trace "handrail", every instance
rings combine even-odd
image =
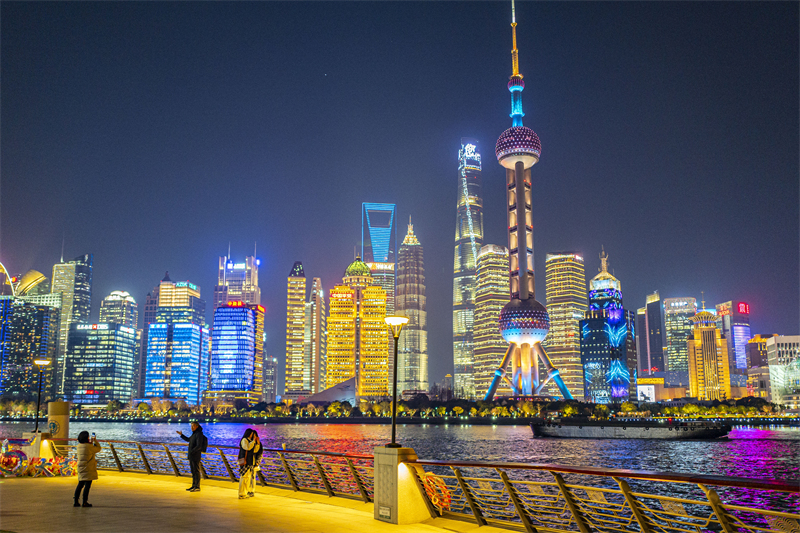
[[[298,450],[278,448],[264,448],[264,452],[279,452],[291,454],[309,454],[348,458],[372,460],[374,455],[321,451]],[[102,440],[98,439],[97,442],[101,443],[105,442],[110,443],[135,444],[163,446],[188,446],[187,442],[173,442],[173,443],[142,441]],[[232,449],[238,449],[238,446],[215,444],[209,443],[209,447]],[[51,438],[47,440],[63,442],[77,441],[77,438]]]
[[[421,465],[451,467],[531,470],[589,475],[607,477],[625,477],[631,479],[638,479],[656,481],[668,481],[693,484],[702,483],[720,486],[782,491],[783,492],[800,493],[800,481],[790,482],[779,480],[770,480],[734,477],[679,473],[591,467],[574,467],[565,465],[545,464],[532,464],[508,462],[490,463],[463,461],[442,461],[417,459],[416,461],[407,463]]]

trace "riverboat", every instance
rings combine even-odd
[[[667,439],[671,440],[688,439],[713,439],[725,437],[731,430],[731,426],[725,423],[702,421],[687,421],[640,419],[615,419],[605,420],[583,419],[540,419],[530,423],[534,437],[605,439]]]

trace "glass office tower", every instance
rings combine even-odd
[[[54,380],[55,370],[52,363],[58,354],[59,308],[24,301],[10,297],[0,297],[0,395],[27,399],[38,392],[39,369],[34,364],[35,359],[46,359],[51,361],[50,365],[44,368],[42,379],[42,392],[48,397],[52,397],[55,391]]]
[[[62,304],[60,311],[60,326],[58,356],[55,367],[57,392],[61,394],[63,390],[64,367],[66,356],[68,335],[70,326],[74,323],[84,323],[89,321],[91,309],[92,277],[93,254],[86,254],[69,261],[59,263],[53,266],[52,287],[51,292],[61,294]]]
[[[259,305],[261,301],[261,291],[258,284],[258,268],[261,262],[254,256],[246,256],[244,262],[234,262],[230,256],[223,256],[219,258],[218,273],[218,283],[214,288],[214,297],[213,304],[215,309],[225,304],[229,301],[240,301],[252,305]]]
[[[146,372],[145,397],[152,397],[168,399],[183,399],[192,406],[200,403],[203,391],[208,388],[210,349],[209,330],[199,324],[182,322],[184,323],[154,323],[149,326]]]
[[[664,298],[665,333],[667,345],[665,366],[668,371],[674,371],[685,373],[688,379],[688,348],[687,339],[691,333],[693,324],[691,318],[697,314],[696,298]]]
[[[121,324],[136,329],[138,326],[138,307],[134,298],[128,293],[124,291],[114,291],[101,302],[100,313],[100,322]]]
[[[306,294],[306,279],[302,263],[298,261],[294,263],[288,277],[287,286],[286,331],[285,372],[285,390],[297,394],[310,394],[310,389],[305,388],[304,379],[305,304]]]
[[[428,393],[428,359],[426,293],[423,248],[413,230],[413,226],[409,221],[407,233],[400,247],[398,259],[396,305],[397,313],[410,319],[399,337],[398,356],[398,391],[420,391]]]
[[[482,247],[478,254],[476,300],[474,332],[475,348],[475,383],[476,395],[480,398],[485,397],[497,370],[510,344],[503,339],[498,326],[498,317],[502,309],[510,301],[509,278],[509,251],[503,246],[488,244]],[[496,394],[503,396],[511,396],[512,391],[504,381],[498,388]]]
[[[481,160],[478,141],[470,138],[461,138],[461,147],[458,153],[458,176],[453,289],[453,341],[454,391],[457,397],[472,399],[475,395],[474,370],[474,340],[473,336],[477,264],[477,255],[483,244],[483,232]]]
[[[99,323],[97,324],[72,324],[69,332],[63,395],[65,400],[81,404],[105,404],[113,400],[130,403],[134,393],[134,364],[137,350],[135,329],[124,325],[111,323]]]
[[[583,397],[584,374],[581,362],[580,337],[580,328],[579,323],[587,309],[585,265],[582,255],[575,252],[547,253],[545,265],[546,291],[546,305],[550,320],[550,330],[543,344],[554,366],[558,368],[563,382],[575,398]],[[549,383],[546,389],[549,395],[555,396],[560,393],[554,383]]]
[[[243,302],[230,300],[215,310],[212,332],[211,353],[211,385],[204,397],[232,404],[237,400],[243,400],[252,405],[262,400],[263,392],[263,358],[264,308],[259,305],[248,305]]]

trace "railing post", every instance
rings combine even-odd
[[[137,447],[143,461],[143,463],[145,467],[145,469],[148,474],[152,474],[152,470],[143,450],[141,444],[137,443]]]
[[[225,466],[231,480],[232,481],[236,483],[237,479],[224,453],[221,448],[217,448],[220,454],[222,460]]]
[[[256,472],[257,478],[261,480],[262,486],[267,486],[267,482],[265,477],[260,469],[257,469]],[[255,467],[260,465],[258,465],[254,465],[254,469]]]
[[[553,475],[567,506],[570,511],[577,526],[581,533],[591,533],[590,529],[586,523],[584,518],[577,506],[564,481],[560,473],[549,471]]]
[[[737,530],[731,523],[720,499],[718,495],[714,490],[707,487],[702,484],[697,484],[704,492],[711,506],[719,521],[722,528],[725,533],[733,533]]]
[[[537,533],[537,529],[532,524],[529,519],[519,498],[506,473],[498,468],[495,468],[502,480],[512,502],[523,525],[528,533]]]
[[[413,478],[417,487],[419,490],[421,495],[432,518],[437,518],[441,516],[434,505],[429,496],[421,478],[425,475],[424,468],[414,466]],[[409,468],[412,468],[412,464],[408,464]]]
[[[613,480],[617,482],[627,502],[643,533],[651,533],[651,529],[650,524],[645,516],[640,509],[638,500],[633,495],[628,483],[624,480],[616,477],[612,477]]]
[[[124,471],[121,462],[115,449],[112,443],[108,442],[109,446],[111,450],[113,457],[117,465],[119,473]]]
[[[170,462],[173,468],[174,472],[177,477],[180,477],[180,473],[175,462],[173,457],[167,445],[165,443],[163,446],[166,452]]]
[[[334,492],[332,488],[321,464],[316,456],[312,456],[312,457],[320,475],[323,484],[329,497],[335,496]]]
[[[370,503],[370,498],[355,467],[355,466],[350,458],[346,458],[347,463],[351,473],[358,488],[361,494],[362,499],[366,503]]]
[[[464,496],[471,509],[477,524],[480,526],[486,525],[486,521],[475,501],[468,486],[462,477],[459,468],[451,467],[453,471]]]
[[[287,461],[286,460],[282,452],[277,452],[280,458],[286,474],[288,478],[290,483],[295,491],[301,491],[296,481]]]
[[[202,462],[202,458],[201,461],[199,463],[199,469],[203,479],[209,479],[209,477]]]

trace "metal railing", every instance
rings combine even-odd
[[[567,532],[586,533],[718,533],[800,533],[800,484],[769,480],[539,464],[463,462],[418,460],[406,464],[416,473],[414,479],[432,517],[448,517],[533,533]],[[265,448],[257,478],[260,485],[373,501],[374,471],[372,455],[366,455]],[[186,443],[162,443],[100,440],[103,450],[96,456],[100,469],[190,477]],[[201,462],[201,473],[205,478],[238,481],[237,446],[210,445]],[[50,445],[69,455],[74,455],[75,439],[59,439]]]
[[[264,448],[259,470],[256,474],[258,483],[264,486],[274,486],[335,496],[362,499],[365,503],[373,500],[373,456],[366,455]],[[164,443],[104,440],[99,442],[103,448],[96,456],[99,469],[191,477],[189,462],[187,456],[188,443]],[[234,482],[239,481],[238,447],[209,444],[201,462],[201,475],[206,479],[228,480]],[[53,439],[49,441],[54,454],[75,456],[75,439]]]
[[[642,531],[646,533],[694,533],[709,532],[800,533],[800,485],[778,481],[654,472],[511,463],[485,463],[419,460],[408,464],[416,473],[415,479],[432,515],[472,520],[478,524],[525,530],[529,533],[548,531],[590,533],[602,533]],[[729,503],[722,502],[721,493]]]

